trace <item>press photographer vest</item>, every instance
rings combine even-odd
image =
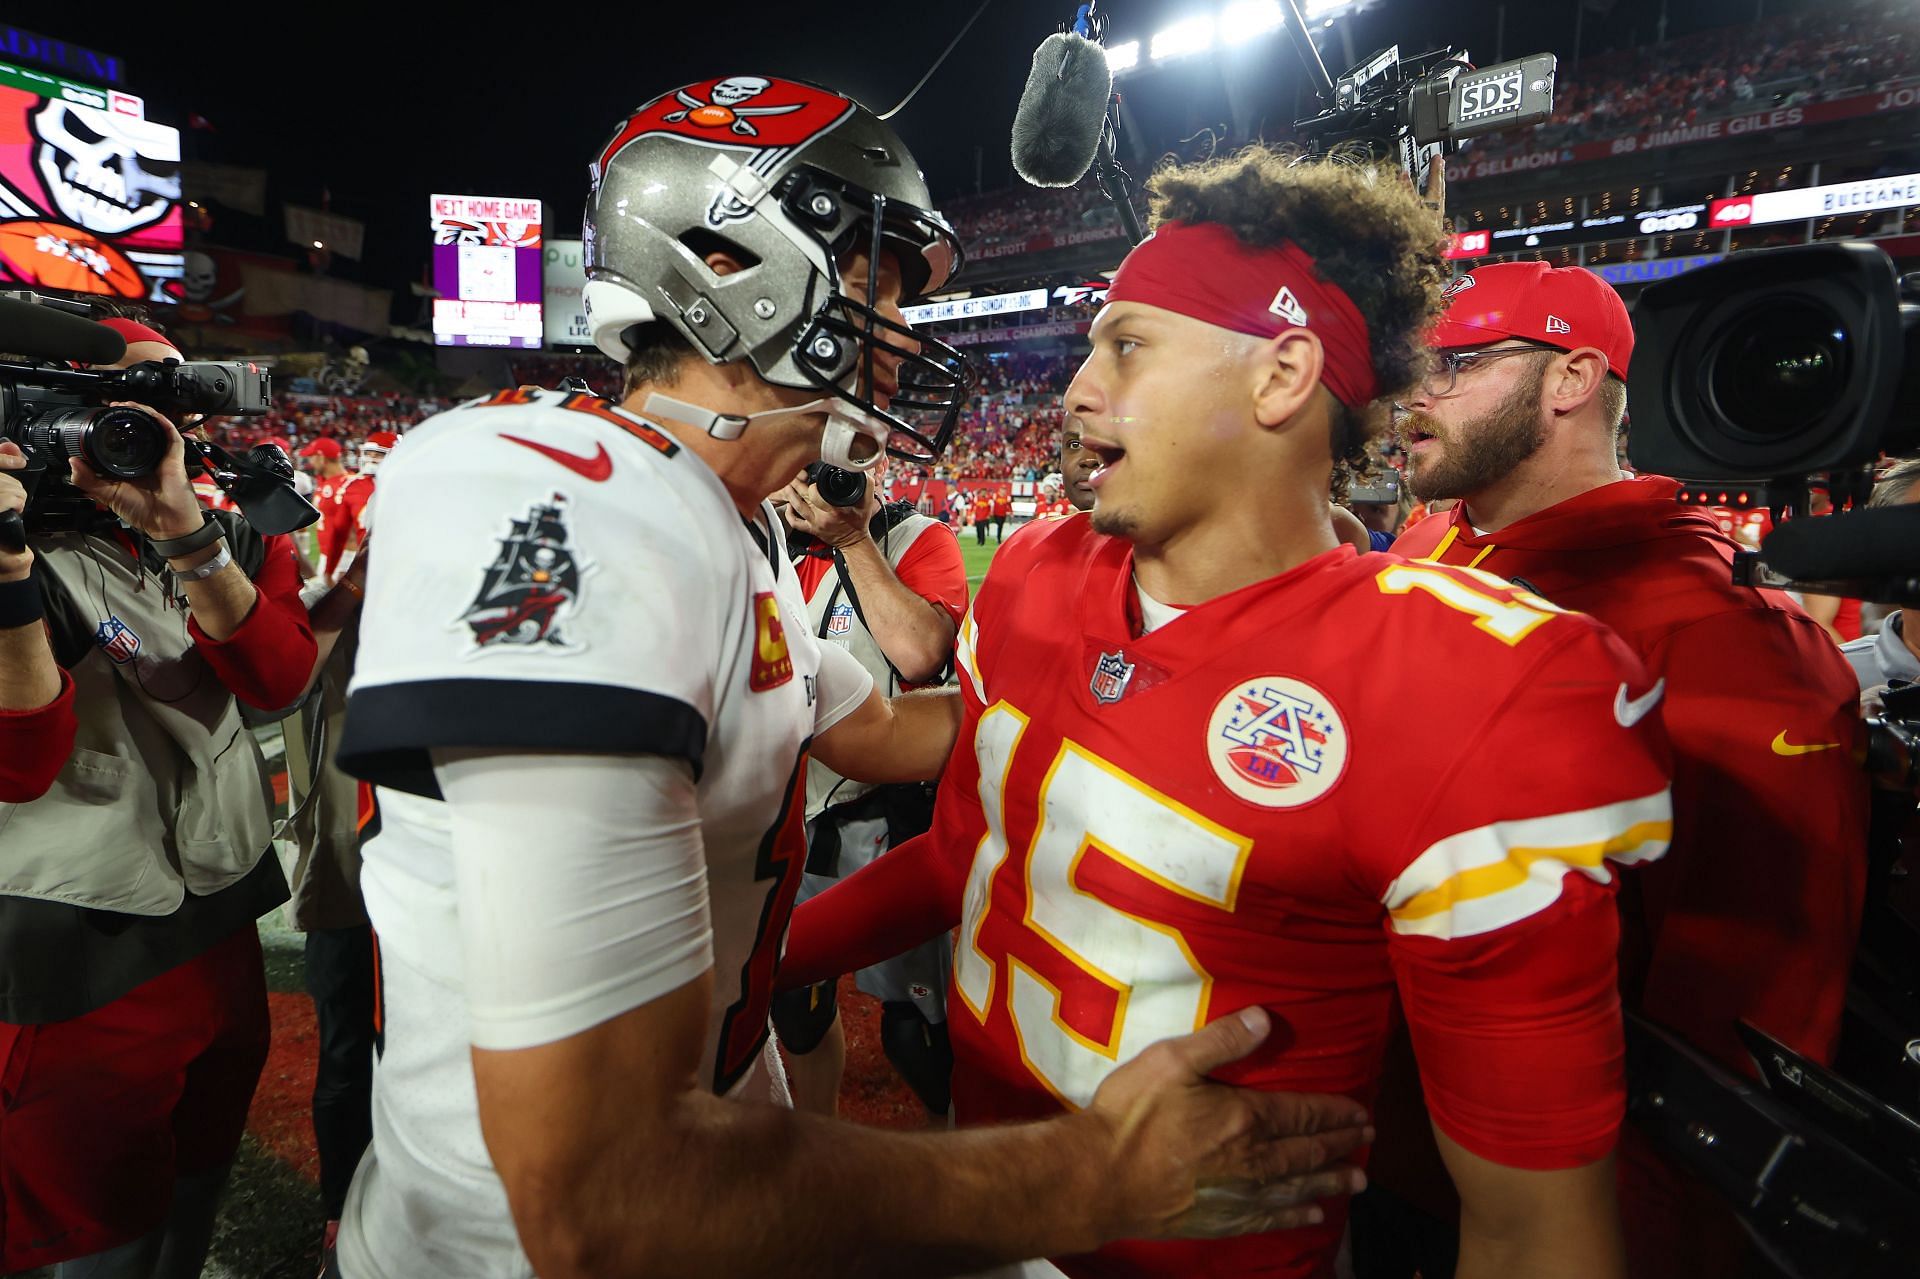
[[[857,614],[843,576],[837,566],[822,579],[806,607],[814,634],[849,651],[874,678],[876,690],[890,696],[901,689],[883,652]],[[806,817],[811,820],[830,804],[836,807],[854,801],[876,789],[875,785],[846,780],[816,760],[809,763]],[[909,513],[878,542],[889,566],[897,573],[899,564],[918,538],[939,522],[923,515]]]
[[[46,795],[24,804],[0,804],[0,894],[136,915],[165,916],[177,910],[188,890],[202,897],[234,884],[256,865],[269,846],[273,800],[262,757],[234,698],[195,649],[184,605],[166,595],[172,579],[144,570],[105,532],[35,534],[36,574],[45,574],[51,606],[64,612],[55,630],[93,628],[95,643],[76,657],[60,655],[75,685],[76,739],[71,756]],[[253,575],[263,552],[258,539],[224,518],[236,557]]]

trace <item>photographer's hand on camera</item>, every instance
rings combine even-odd
[[[26,488],[11,472],[23,470],[27,465],[27,459],[19,446],[10,441],[0,441],[0,515],[23,512],[27,498]],[[0,584],[25,580],[31,572],[33,557],[30,549],[13,551],[0,544]]]
[[[194,493],[186,471],[184,438],[171,421],[152,407],[128,401],[112,406],[141,410],[162,424],[168,435],[168,452],[149,474],[133,479],[104,478],[80,455],[69,461],[74,486],[152,541],[165,555],[187,599],[189,611],[203,633],[215,642],[230,638],[250,613],[259,594],[251,581],[234,562],[224,536],[169,555],[166,544],[197,534],[211,518]],[[225,562],[209,574],[195,576],[223,558]]]
[[[803,472],[774,501],[785,499],[785,516],[790,526],[833,548],[838,553],[852,592],[857,594],[861,620],[904,683],[915,684],[929,682],[943,670],[952,654],[957,623],[943,606],[920,595],[903,583],[872,534],[872,523],[881,506],[876,476],[869,474],[862,503],[853,507],[836,507],[823,499],[815,485],[807,483]]]
[[[785,491],[787,520],[793,528],[811,535],[827,545],[845,551],[864,541],[872,546],[870,523],[880,507],[879,495],[873,482],[866,484],[863,501],[855,507],[839,507],[826,502],[815,485],[806,482],[803,473]]]
[[[173,423],[153,408],[134,402],[119,402],[110,406],[142,411],[162,424],[168,435],[168,452],[151,473],[133,480],[99,476],[84,456],[74,456],[69,463],[74,485],[96,502],[117,514],[126,524],[158,542],[187,536],[202,527],[204,511],[194,494],[186,472],[183,437]]]

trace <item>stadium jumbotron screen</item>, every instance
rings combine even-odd
[[[543,342],[542,205],[535,199],[434,194],[429,198],[433,237],[433,287],[439,295],[433,302],[433,332],[436,345],[540,348]]]
[[[133,299],[151,298],[155,281],[179,276],[183,238],[179,131],[144,118],[144,103],[137,97],[0,64],[0,280],[45,288]]]

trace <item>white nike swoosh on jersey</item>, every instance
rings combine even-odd
[[[1664,677],[1657,681],[1648,692],[1636,699],[1628,699],[1628,686],[1623,682],[1617,691],[1613,709],[1616,720],[1624,728],[1631,728],[1659,703],[1664,693]]]

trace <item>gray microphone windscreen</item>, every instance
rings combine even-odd
[[[1077,183],[1092,165],[1099,145],[1112,85],[1112,74],[1103,47],[1072,32],[1050,35],[1037,49],[1012,127],[1012,160],[1015,171],[1028,183],[1043,187],[1067,187]]]

